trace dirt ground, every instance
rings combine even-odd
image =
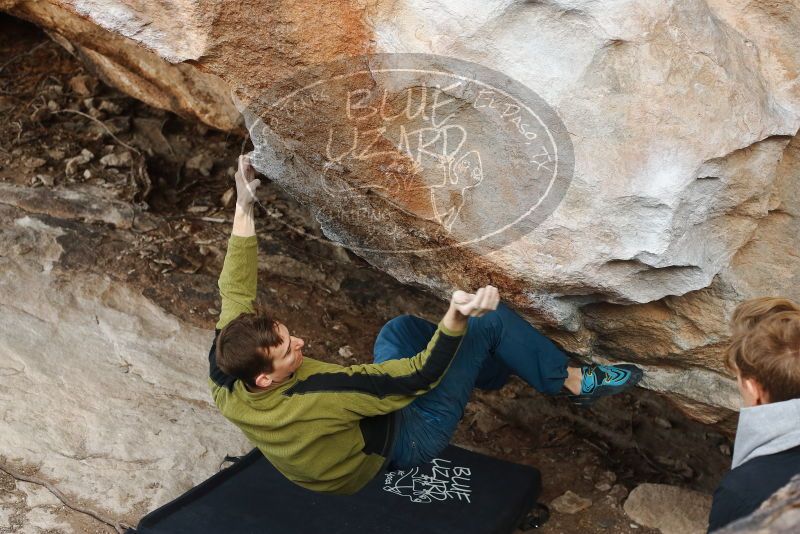
[[[133,243],[117,239],[112,228],[86,224],[67,251],[66,261],[71,269],[100,271],[140,290],[171,313],[198,326],[211,329],[219,307],[215,283],[221,268],[233,210],[228,197],[237,156],[250,148],[245,136],[218,132],[194,121],[146,106],[103,84],[79,62],[37,29],[13,18],[0,18],[0,180],[27,186],[69,188],[85,182],[112,191],[117,198],[138,205],[150,215],[135,230]],[[497,392],[476,392],[453,441],[467,448],[541,469],[544,485],[541,501],[548,503],[568,490],[593,501],[591,507],[573,514],[555,512],[541,532],[651,532],[632,523],[620,507],[628,492],[642,482],[668,483],[711,493],[730,462],[731,441],[712,429],[688,420],[660,396],[644,390],[606,400],[589,410],[578,410],[561,399],[545,398],[518,381]],[[306,356],[346,364],[369,361],[375,336],[385,322],[400,313],[414,313],[436,321],[446,305],[423,290],[402,285],[345,250],[325,240],[307,208],[293,201],[276,185],[263,179],[257,231],[265,261],[260,279],[262,295],[292,331],[306,341]],[[82,524],[86,532],[104,532],[108,528],[87,516]],[[12,478],[0,471],[0,491],[15,491]]]

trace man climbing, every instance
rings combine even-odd
[[[254,305],[257,281],[257,243],[254,220],[255,191],[259,184],[247,156],[241,156],[236,177],[237,198],[232,233],[219,282],[222,304],[214,342],[209,353],[211,387],[214,400],[224,416],[233,422],[281,473],[298,485],[315,491],[348,494],[359,490],[385,467],[406,468],[430,461],[446,447],[460,419],[473,387],[498,390],[514,373],[539,391],[550,394],[564,393],[576,403],[587,405],[599,398],[628,389],[641,379],[641,371],[633,365],[568,367],[568,357],[518,315],[500,303],[497,289],[489,285],[472,294],[455,290],[448,311],[437,325],[411,315],[394,318],[381,329],[375,344],[374,363],[344,367],[302,357],[303,340],[293,336],[285,325]]]

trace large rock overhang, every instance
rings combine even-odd
[[[152,105],[193,116],[218,129],[252,132],[257,166],[311,208],[329,236],[402,281],[427,287],[443,295],[454,287],[499,286],[505,299],[570,351],[591,358],[635,361],[649,367],[647,386],[666,393],[702,421],[716,422],[720,407],[736,409],[736,389],[721,365],[729,316],[738,301],[767,293],[799,298],[797,246],[797,130],[800,125],[799,50],[792,45],[797,32],[797,7],[788,2],[738,10],[721,1],[680,1],[647,8],[637,2],[621,7],[594,5],[578,9],[549,4],[469,6],[454,2],[329,2],[312,7],[290,2],[173,2],[3,1],[0,8],[40,25],[115,86]],[[403,144],[399,125],[372,121],[361,133],[395,125],[369,143],[385,154],[377,158],[330,158],[331,153],[361,155],[342,148],[360,117],[341,113],[348,94],[360,97],[353,108],[367,114],[388,91],[390,105],[400,106],[410,87],[422,87],[431,100],[438,85],[476,146],[445,158],[445,170],[415,158]],[[474,90],[442,87],[442,75],[469,77],[509,92],[517,101],[496,99],[497,106],[523,102],[552,114],[553,145],[562,147],[561,169],[570,168],[557,202],[543,214],[510,226],[521,206],[532,206],[543,191],[519,185],[541,161],[508,143],[500,124],[481,111]],[[287,123],[269,123],[281,91],[306,73],[330,80],[345,72],[397,65],[402,58],[429,62],[440,78],[373,77],[372,86],[332,84],[336,102],[312,101]],[[419,117],[406,117],[406,132],[420,130]],[[495,240],[474,240],[486,234],[499,235]],[[481,172],[473,174],[478,151]]]

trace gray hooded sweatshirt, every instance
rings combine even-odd
[[[773,454],[793,448],[800,445],[800,398],[786,401],[766,404],[753,407],[741,408],[735,441],[732,468],[734,469],[754,458]]]

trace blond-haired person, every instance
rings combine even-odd
[[[709,533],[755,511],[766,499],[800,472],[800,306],[790,300],[778,298],[759,298],[747,301],[738,306],[731,321],[732,339],[727,351],[727,365],[736,374],[742,402],[734,448],[732,469],[723,479],[715,493],[709,523]]]

